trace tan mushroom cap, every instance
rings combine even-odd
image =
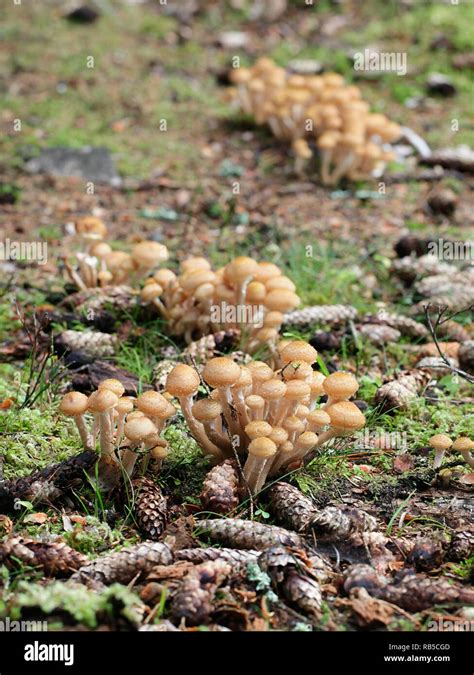
[[[231,386],[239,380],[241,372],[240,366],[231,359],[226,357],[216,357],[209,360],[203,370],[202,377],[211,387]]]
[[[276,290],[289,290],[295,292],[296,288],[295,284],[287,277],[280,275],[282,276],[273,277],[266,281],[265,286],[268,292]]]
[[[314,395],[322,395],[324,392],[323,384],[326,378],[321,372],[313,371],[309,384],[311,389],[311,393]]]
[[[366,420],[363,414],[356,405],[348,401],[341,401],[331,405],[326,411],[330,418],[332,427],[351,431],[361,429],[365,424]]]
[[[82,393],[73,391],[65,394],[62,399],[60,405],[60,411],[67,416],[73,417],[84,414],[88,408],[88,397]]]
[[[98,413],[104,412],[116,406],[119,401],[119,397],[110,390],[105,388],[102,388],[91,394],[88,400],[88,408],[91,412]]]
[[[254,275],[254,280],[264,283],[269,279],[281,275],[281,271],[278,266],[272,263],[268,262],[259,262]]]
[[[120,398],[125,393],[125,389],[121,382],[117,379],[113,378],[109,378],[100,382],[99,387],[98,385],[98,390],[104,389],[108,389],[108,390],[113,392],[116,396]]]
[[[252,410],[259,410],[264,408],[265,404],[265,399],[258,395],[252,394],[245,398],[245,404]]]
[[[220,403],[211,399],[201,399],[194,404],[192,408],[192,413],[195,418],[199,421],[211,421],[215,419],[221,415],[222,411],[222,407]]]
[[[189,272],[187,271],[198,269],[211,270],[211,265],[208,260],[202,257],[195,256],[185,259],[180,265],[180,269],[182,273]]]
[[[245,366],[241,366],[240,376],[233,386],[233,389],[237,390],[246,388],[251,386],[253,382],[252,372],[249,368]]]
[[[301,400],[309,396],[311,391],[309,384],[303,381],[297,379],[293,379],[286,382],[286,388],[285,397],[287,400],[296,401]]]
[[[303,380],[310,384],[310,378],[312,378],[312,373],[313,373],[311,365],[305,361],[293,361],[285,365],[285,366],[282,370],[282,375],[285,381],[288,380]]]
[[[294,432],[298,433],[302,433],[305,429],[305,424],[300,418],[295,415],[293,415],[285,418],[281,425],[289,434]]]
[[[245,432],[250,439],[255,439],[261,437],[269,437],[273,430],[272,426],[265,421],[260,420],[258,421],[253,421],[246,425]]]
[[[165,390],[174,396],[186,396],[196,392],[200,383],[200,378],[195,369],[190,366],[183,364],[179,364],[168,374]]]
[[[318,441],[318,436],[316,433],[309,431],[305,431],[298,437],[297,442],[298,448],[303,449],[303,448],[308,449],[315,447]]]
[[[290,341],[279,351],[281,360],[284,365],[293,361],[302,361],[311,364],[315,362],[317,358],[317,351],[308,343],[304,341]]]
[[[265,327],[278,328],[280,327],[284,320],[284,316],[281,312],[275,311],[269,311],[265,316],[263,321]]]
[[[152,241],[144,241],[135,245],[132,251],[131,256],[134,263],[140,267],[150,269],[159,264],[159,263],[168,259],[168,251],[165,245]]]
[[[460,452],[470,451],[474,450],[474,441],[467,437],[458,437],[454,442],[451,447],[452,450]]]
[[[326,411],[321,409],[317,409],[310,412],[307,417],[307,421],[310,426],[319,427],[323,427],[331,423],[331,419],[329,415]]]
[[[246,297],[246,301],[249,303],[259,303],[263,302],[267,294],[267,290],[264,284],[258,281],[253,281],[247,286]]]
[[[101,219],[93,216],[87,216],[78,219],[75,224],[75,228],[77,233],[87,235],[94,235],[102,238],[106,236],[107,232],[107,228]]]
[[[170,284],[176,281],[177,277],[175,273],[172,270],[164,268],[156,271],[152,278],[157,282],[157,284],[165,288]]]
[[[269,458],[275,455],[277,451],[277,446],[273,441],[266,437],[262,437],[260,438],[256,438],[251,441],[248,447],[248,452],[253,455],[259,458]]]
[[[126,397],[122,396],[119,400],[115,409],[120,414],[127,414],[132,412],[134,408],[135,399],[131,397]]]
[[[226,265],[224,269],[224,279],[232,284],[239,284],[253,277],[258,268],[258,262],[251,258],[244,256],[239,256]]]
[[[165,413],[168,411],[170,404],[168,400],[161,394],[155,391],[147,391],[139,396],[136,401],[137,408],[142,411],[145,415],[161,417]]]
[[[141,441],[152,435],[157,433],[157,428],[150,419],[145,416],[141,417],[136,417],[132,419],[128,419],[124,428],[124,433],[127,438],[132,441]]]
[[[335,372],[326,377],[322,385],[325,393],[330,397],[336,399],[345,399],[350,397],[355,394],[359,387],[357,380],[352,374],[344,372]]]
[[[142,411],[136,410],[134,410],[128,414],[127,417],[127,421],[130,421],[134,419],[137,419],[145,417],[145,415]]]
[[[112,252],[110,245],[103,241],[99,241],[93,245],[90,249],[90,253],[91,255],[100,259],[104,259],[108,254]]]
[[[278,427],[273,427],[272,431],[268,437],[278,446],[280,446],[288,440],[288,431],[279,425]]]
[[[280,380],[275,378],[273,378],[268,380],[261,385],[259,389],[260,395],[267,400],[270,401],[278,400],[284,396],[286,392],[286,384]]]
[[[436,450],[447,450],[454,444],[451,438],[445,434],[436,434],[429,439],[429,443],[431,447],[432,447]]]
[[[300,304],[300,298],[292,291],[284,289],[270,291],[265,298],[264,304],[269,310],[282,312],[283,313],[290,311]]]
[[[156,298],[160,297],[163,292],[163,288],[157,283],[148,283],[142,288],[140,295],[142,300],[146,303],[150,302]]]
[[[153,460],[157,460],[164,459],[169,455],[170,451],[167,442],[163,440],[163,444],[155,445],[150,451],[150,455]]]

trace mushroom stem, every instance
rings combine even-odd
[[[216,445],[207,437],[203,425],[195,419],[192,413],[192,396],[179,396],[179,402],[191,434],[201,446],[205,454],[211,455],[216,461],[220,461],[224,458],[221,449]]]
[[[474,458],[472,454],[469,450],[459,450],[459,451],[463,458],[466,462],[471,468],[474,468]]]
[[[83,415],[78,415],[74,417],[84,449],[87,450],[93,449],[92,437],[87,428],[84,417]]]
[[[438,468],[441,466],[443,458],[445,454],[446,450],[440,448],[435,451],[435,455],[433,464],[433,468]]]

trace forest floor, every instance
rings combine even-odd
[[[418,133],[434,150],[466,144],[473,148],[471,3],[425,2],[369,2],[320,2],[309,9],[292,2],[285,16],[272,23],[251,21],[246,12],[216,1],[186,20],[173,10],[177,3],[100,3],[101,17],[91,25],[75,25],[65,19],[59,2],[8,4],[1,30],[6,48],[0,56],[0,119],[3,132],[0,166],[0,239],[48,242],[48,259],[45,265],[0,262],[0,446],[5,480],[25,475],[80,452],[80,442],[71,422],[58,415],[60,397],[70,384],[71,375],[57,354],[48,355],[47,345],[66,328],[85,329],[80,316],[69,317],[56,310],[69,291],[57,265],[66,224],[91,213],[105,220],[117,249],[148,238],[167,244],[171,267],[189,255],[206,255],[217,267],[239,254],[276,262],[295,283],[303,305],[350,304],[360,313],[397,312],[425,322],[423,311],[414,315],[410,309],[421,297],[393,274],[394,246],[404,234],[420,240],[472,241],[474,229],[472,175],[448,170],[438,173],[409,159],[390,165],[382,192],[376,180],[331,190],[320,185],[315,174],[295,176],[289,152],[268,133],[232,109],[225,99],[225,75],[236,50],[222,47],[223,31],[243,31],[246,45],[238,50],[243,66],[266,54],[283,66],[293,59],[312,58],[356,83],[373,107]],[[285,478],[321,506],[359,507],[374,515],[393,555],[391,574],[407,570],[468,589],[473,580],[474,556],[472,546],[459,557],[452,555],[454,541],[473,531],[473,486],[462,479],[468,468],[453,456],[444,461],[452,469],[449,478],[434,470],[427,440],[440,431],[454,437],[472,434],[474,411],[472,383],[447,371],[402,410],[381,411],[372,402],[378,386],[416,365],[424,344],[407,336],[380,346],[340,325],[338,346],[320,351],[320,366],[326,370],[346,369],[355,373],[361,385],[357,397],[364,405],[369,431],[403,440],[404,448],[355,445],[350,439],[333,446]],[[467,617],[465,603],[433,595],[432,602],[408,609],[394,603],[361,607],[360,598],[341,592],[346,566],[370,562],[370,552],[358,547],[329,553],[334,577],[324,586],[324,613],[314,622],[283,604],[267,612],[265,580],[243,578],[239,606],[223,602],[207,622],[239,630],[291,629],[296,630],[424,630],[440,618],[461,622]],[[136,628],[143,620],[144,589],[115,586],[98,596],[45,583],[40,569],[22,564],[3,569],[2,615],[50,619],[52,626]],[[85,485],[62,503],[39,507],[26,501],[16,513],[0,517],[4,533],[45,540],[58,534],[71,546],[91,557],[141,540],[131,510]],[[175,516],[173,536],[195,544],[200,490],[209,466],[179,420],[168,435],[173,450],[158,479]],[[138,391],[155,383],[157,364],[171,341],[162,324],[135,311],[113,317],[111,329],[121,340],[109,363],[135,376]],[[28,174],[24,162],[45,148],[65,145],[78,148],[88,145],[109,148],[121,177],[121,185],[96,184],[92,195],[84,180]],[[367,48],[408,53],[408,74],[381,73],[365,78],[355,73],[349,53]],[[427,96],[426,81],[433,71],[449,77],[457,92],[453,97]],[[428,204],[432,194],[450,189],[457,204],[449,215],[436,213]],[[54,316],[40,336],[41,349],[36,354],[30,342],[36,312]],[[170,616],[165,594],[147,604],[148,623]],[[274,524],[263,490],[254,520]],[[473,312],[466,307],[455,319],[473,337]],[[319,325],[286,334],[311,340],[316,329],[330,332],[331,326]],[[427,557],[412,550],[431,541]],[[46,368],[40,373],[41,359],[47,354]],[[461,63],[470,54],[470,67]],[[232,192],[237,179],[240,193]]]

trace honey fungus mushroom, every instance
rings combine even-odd
[[[453,444],[453,442],[451,438],[445,434],[436,434],[429,439],[429,443],[431,447],[435,450],[435,456],[433,464],[433,468],[439,468],[441,465],[444,456],[446,452]]]
[[[312,369],[318,357],[316,350],[303,340],[286,341],[277,345],[274,368],[262,361],[251,361],[245,366],[239,366],[231,356],[210,359],[202,371],[203,382],[211,389],[206,397],[199,399],[199,376],[191,366],[177,365],[169,375],[166,390],[169,394],[178,398],[191,434],[201,446],[204,453],[212,455],[215,461],[239,455],[247,482],[254,493],[261,490],[268,476],[276,475],[335,437],[356,433],[365,423],[365,417],[355,404],[342,398],[353,394],[358,385],[352,375],[344,388],[338,390],[337,400],[324,409],[317,401],[323,391],[324,375]]]
[[[382,114],[370,112],[368,104],[362,100],[360,88],[345,83],[344,78],[336,73],[325,73],[319,76],[311,75],[295,75],[287,72],[269,59],[262,57],[249,68],[233,68],[228,75],[234,87],[230,90],[234,105],[255,118],[255,124],[268,126],[275,137],[290,144],[295,160],[295,170],[299,173],[311,165],[313,157],[318,156],[321,180],[324,185],[335,185],[342,179],[357,180],[380,175],[386,163],[393,158],[389,146],[401,136],[401,128]]]

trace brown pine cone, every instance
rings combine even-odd
[[[136,490],[134,508],[134,514],[138,527],[145,537],[152,541],[157,541],[166,527],[168,511],[167,506],[167,501],[161,491],[160,487],[148,478],[144,477],[133,481],[132,486]]]
[[[413,338],[419,339],[427,337],[429,333],[425,325],[422,323],[404,315],[395,313],[390,313],[384,310],[381,310],[375,314],[365,314],[362,318],[364,323],[386,325],[398,330],[402,335]]]
[[[403,281],[410,284],[414,282],[416,278],[441,274],[449,274],[454,272],[456,268],[449,264],[440,261],[437,256],[431,254],[427,254],[417,258],[411,257],[405,257],[393,261],[392,266],[392,271]]]
[[[239,473],[235,460],[229,459],[211,469],[205,477],[200,498],[203,509],[215,513],[222,515],[228,514],[238,507],[240,501],[239,488]]]
[[[178,622],[184,619],[188,625],[198,625],[207,622],[213,610],[213,602],[217,589],[232,573],[231,565],[220,560],[206,562],[196,566],[183,580],[174,594],[171,604],[171,613],[172,619]]]
[[[297,532],[302,533],[306,532],[312,519],[317,514],[317,509],[311,500],[295,487],[283,482],[278,482],[273,485],[268,492],[271,513],[275,515],[276,519],[288,527]]]
[[[305,558],[281,546],[276,546],[266,550],[259,556],[258,563],[259,567],[271,577],[272,586],[277,593],[281,593],[286,600],[300,610],[314,618],[318,616],[321,608],[322,600],[321,588],[311,569],[307,564]]]
[[[474,605],[474,589],[470,587],[465,587],[441,578],[437,579],[420,574],[415,575],[408,575],[396,584],[389,584],[369,593],[373,596],[396,605],[410,612],[419,612],[434,606],[447,605]]]
[[[403,371],[398,374],[397,378],[382,385],[377,391],[374,398],[374,404],[380,407],[383,413],[396,408],[403,410],[407,408],[410,403],[420,394],[430,381],[430,376],[427,372],[417,369],[410,371]]]
[[[307,326],[315,324],[336,324],[345,322],[356,318],[357,314],[357,310],[353,306],[347,305],[318,305],[304,308],[287,313],[284,318],[284,327],[299,326]]]
[[[366,564],[356,564],[348,567],[344,576],[344,590],[348,595],[353,588],[365,588],[371,595],[375,594],[376,589],[383,587],[387,580],[371,566]]]
[[[392,343],[397,343],[401,336],[400,330],[387,325],[381,325],[369,323],[358,325],[359,332],[371,342],[376,345],[380,346]]]
[[[195,564],[203,563],[208,561],[221,560],[234,566],[245,565],[250,562],[255,562],[261,552],[250,550],[242,550],[227,548],[194,548],[192,549],[182,549],[175,552],[175,559],[191,562]]]
[[[10,512],[15,510],[16,501],[29,501],[35,504],[44,503],[48,504],[59,498],[71,488],[84,483],[84,473],[92,469],[98,458],[97,453],[91,450],[86,450],[59,463],[55,463],[24,477],[0,483],[0,512]]]
[[[183,357],[186,362],[193,366],[193,360],[197,365],[202,365],[206,364],[208,360],[223,353],[226,353],[231,351],[235,352],[235,347],[237,347],[240,337],[240,331],[236,328],[223,331],[219,331],[213,334],[206,335],[199,339],[189,344],[183,352]]]
[[[153,370],[153,383],[156,388],[159,392],[165,391],[167,378],[169,374],[174,368],[177,362],[171,359],[160,359]]]
[[[359,509],[352,509],[344,511],[336,507],[328,506],[314,515],[311,521],[308,525],[311,530],[319,537],[330,540],[339,541],[347,539],[356,533],[371,532],[377,530],[377,522],[372,516]]]
[[[54,343],[56,351],[61,354],[65,352],[80,352],[89,358],[98,359],[113,356],[118,344],[118,340],[117,336],[92,330],[79,331],[73,330],[65,330],[55,338]]]
[[[286,545],[301,548],[303,544],[302,540],[297,534],[281,528],[248,520],[227,518],[227,519],[204,520],[198,522],[199,531],[203,534],[220,543],[233,548],[262,550],[277,545]]]
[[[91,314],[104,312],[108,306],[112,306],[115,310],[130,311],[136,303],[135,297],[131,288],[124,285],[117,286],[108,286],[100,288],[92,288],[69,295],[59,304],[75,310],[81,309],[81,313],[91,315]]]
[[[468,331],[460,324],[453,320],[446,320],[437,327],[437,332],[438,336],[443,338],[443,341],[464,343],[462,342],[471,341],[471,337]]]
[[[14,568],[17,561],[29,566],[41,569],[44,575],[50,577],[63,577],[68,576],[88,562],[88,558],[61,541],[53,542],[43,542],[21,537],[13,537],[0,544],[0,561],[10,568]]]
[[[123,584],[127,584],[137,577],[141,577],[147,574],[154,566],[170,564],[173,560],[173,555],[170,548],[163,543],[151,542],[144,542],[109,554],[91,561],[83,566],[71,577],[71,581],[91,585],[107,585],[115,582]]]

